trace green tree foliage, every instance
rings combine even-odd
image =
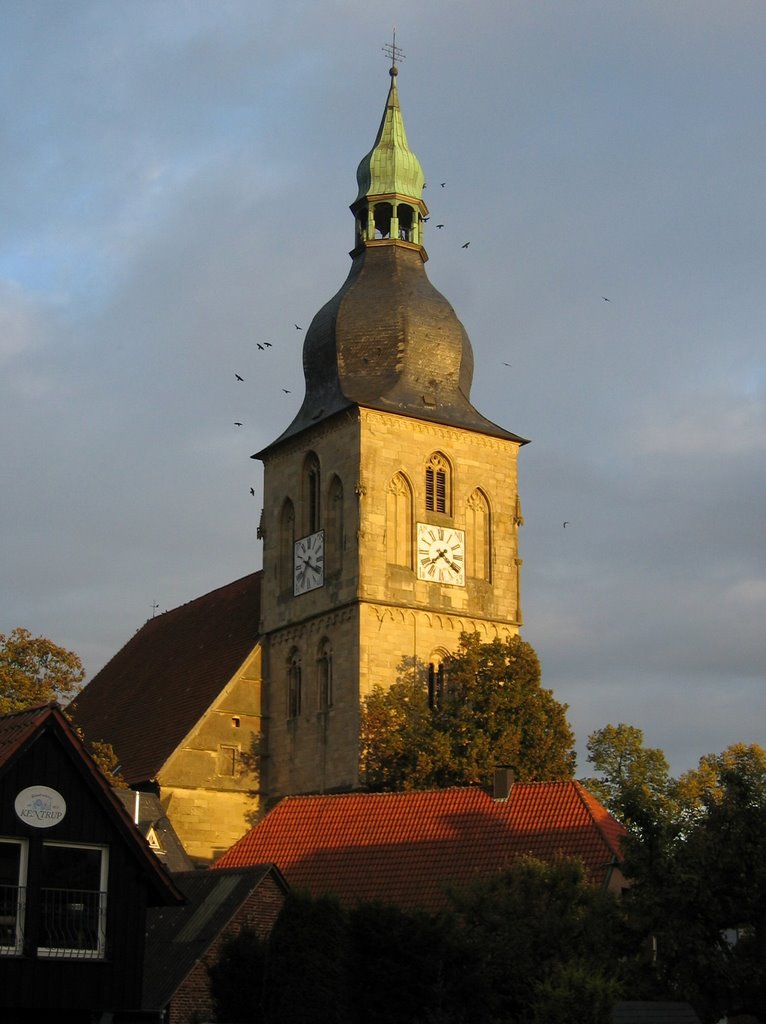
[[[54,701],[67,701],[73,697],[82,683],[85,673],[80,659],[75,653],[57,645],[43,636],[33,637],[29,630],[17,626],[9,635],[0,634],[0,715],[27,709]]]
[[[314,898],[302,892],[290,892],[271,933],[264,977],[264,1021],[268,1024],[316,1024],[317,1020],[329,1024],[346,1024],[351,1020],[347,1002],[347,926],[344,912],[336,900],[329,896]]]
[[[215,1010],[215,1019],[222,1024],[238,1024],[243,1021],[252,1024],[263,1024],[263,985],[267,943],[252,928],[244,928],[223,943],[217,961],[208,966],[211,993]]]
[[[430,695],[423,666],[411,665],[389,689],[377,686],[362,704],[361,773],[369,789],[400,790],[491,783],[495,766],[511,766],[518,781],[546,781],[571,778],[575,766],[574,737],[566,718],[567,706],[556,702],[551,691],[542,687],[540,664],[534,649],[518,636],[483,644],[478,634],[462,634],[457,652],[445,661],[443,690]]]
[[[469,890],[452,897],[472,961],[481,965],[473,987],[480,1001],[475,1019],[516,1022],[527,1021],[565,1022],[587,1020],[599,1024],[611,1020],[611,1008],[619,991],[618,974],[622,943],[621,922],[615,897],[590,885],[580,862],[564,859],[551,863],[528,859],[520,861],[500,876],[475,883]]]
[[[666,757],[660,749],[644,747],[643,730],[621,722],[618,726],[608,725],[592,734],[587,743],[588,761],[600,775],[596,778],[585,779],[585,784],[604,805],[630,829],[636,831],[647,826],[648,822],[671,819],[677,811]]]
[[[349,946],[351,953],[348,975],[350,982],[350,1003],[359,1024],[405,1024],[438,1021],[442,1024],[458,1024],[475,1020],[475,990],[467,981],[468,966],[460,938],[451,920],[422,913],[407,913],[391,905],[364,903],[349,912]]]
[[[667,995],[691,1001],[703,1021],[713,1023],[726,1015],[749,1014],[762,1015],[766,1000],[766,752],[760,746],[736,744],[720,754],[701,757],[698,768],[669,783],[677,809],[676,817],[647,813],[641,827],[626,846],[625,869],[633,883],[624,898],[629,920],[647,953],[634,978],[635,990],[648,995]]]

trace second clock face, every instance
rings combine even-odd
[[[418,523],[417,572],[418,578],[428,581],[460,586],[465,586],[465,536],[464,531],[451,528]]]
[[[299,595],[323,586],[324,578],[324,531],[319,531],[295,541],[294,547],[294,595]]]

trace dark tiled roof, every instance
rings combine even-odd
[[[688,1003],[678,1002],[625,1001],[616,1004],[613,1017],[614,1024],[700,1024],[699,1018]]]
[[[175,873],[193,870],[195,865],[187,854],[164,809],[158,796],[154,794],[125,789],[115,790],[115,794],[123,805],[141,834],[147,840],[152,831],[159,845],[159,849],[149,846],[161,864],[171,873]]]
[[[181,897],[168,875],[151,852],[103,774],[98,768],[57,703],[53,703],[0,717],[0,777],[18,757],[23,757],[25,749],[45,733],[54,735],[78,771],[85,785],[95,792],[106,815],[122,835],[125,845],[131,850],[152,890],[151,902],[165,903],[178,901]]]
[[[72,715],[90,742],[101,740],[112,744],[120,763],[122,776],[130,785],[154,779],[167,760],[241,666],[258,642],[261,572],[256,572],[148,621],[81,692],[71,706]]]
[[[22,748],[27,740],[33,735],[49,716],[55,704],[43,705],[9,714],[0,717],[0,769]]]
[[[246,868],[217,872],[199,870],[174,874],[173,881],[188,900],[183,906],[153,908],[148,914],[144,975],[143,1008],[147,1010],[163,1010],[192,969],[239,910],[244,902],[269,874],[274,874],[286,891],[284,879],[272,864],[260,864]]]
[[[507,800],[496,801],[480,788],[459,788],[420,792],[287,797],[218,861],[214,868],[243,866],[268,860],[278,864],[292,888],[306,889],[315,895],[333,892],[348,906],[360,900],[385,900],[406,908],[434,909],[444,904],[446,887],[459,888],[475,878],[496,874],[525,853],[547,860],[560,855],[581,857],[594,884],[603,884],[620,853],[619,844],[625,829],[577,782],[515,784]]]

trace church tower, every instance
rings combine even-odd
[[[305,398],[288,429],[256,456],[264,462],[263,567],[261,610],[267,752],[261,769],[267,798],[358,787],[360,702],[375,685],[390,686],[406,666],[436,676],[443,656],[456,648],[461,631],[479,632],[484,640],[516,634],[521,624],[517,533],[521,518],[517,487],[517,456],[524,439],[485,419],[470,402],[473,356],[470,340],[454,309],[426,278],[424,174],[408,144],[397,93],[397,68],[394,61],[386,106],[374,144],[357,169],[358,194],[351,206],[355,231],[349,276],[336,295],[318,311],[306,333],[303,351]]]

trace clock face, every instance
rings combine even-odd
[[[465,586],[465,536],[464,531],[451,528],[418,523],[417,574],[420,579],[452,585]]]
[[[295,541],[294,547],[294,595],[302,594],[323,586],[324,580],[324,531],[319,531]]]

